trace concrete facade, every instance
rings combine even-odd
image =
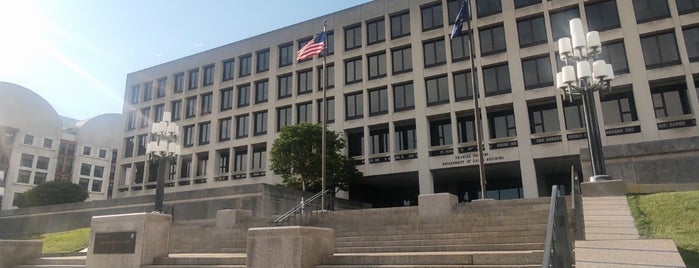
[[[122,147],[117,166],[117,197],[154,195],[155,181],[144,148],[151,122],[158,121],[162,111],[172,112],[186,144],[166,185],[166,193],[257,183],[279,184],[282,180],[268,169],[268,154],[281,126],[305,121],[318,122],[321,102],[321,60],[296,61],[293,54],[327,22],[331,50],[325,60],[331,68],[327,97],[334,100],[329,129],[343,134],[349,146],[345,153],[356,159],[365,178],[350,187],[350,198],[385,207],[416,203],[418,194],[449,192],[458,196],[459,201],[477,199],[480,191],[473,127],[474,101],[462,74],[471,70],[462,42],[448,39],[460,1],[442,0],[377,0],[129,74],[126,83]],[[488,198],[502,199],[547,196],[552,184],[569,184],[571,165],[580,170],[580,150],[587,147],[580,107],[562,99],[553,84],[558,62],[557,41],[570,18],[581,17],[586,30],[597,29],[616,74],[611,91],[594,95],[604,147],[699,136],[696,120],[699,65],[693,41],[699,19],[696,8],[679,10],[676,0],[659,1],[664,8],[634,10],[632,1],[557,0],[551,1],[472,1],[475,59],[483,125]],[[670,58],[660,57],[659,42],[674,41],[660,46],[669,50]],[[530,74],[533,67],[539,74]]]

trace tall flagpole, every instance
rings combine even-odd
[[[326,145],[326,122],[327,104],[326,95],[327,87],[326,83],[327,83],[325,75],[327,71],[326,68],[326,54],[328,53],[323,53],[323,65],[321,75],[321,83],[323,86],[322,93],[323,91],[322,104],[323,102],[321,115],[322,127],[322,159],[321,163],[322,169],[321,173],[322,185],[321,206],[322,210],[327,210],[326,203],[326,156],[327,152]],[[325,36],[323,39],[324,44],[323,48],[324,52],[327,52],[327,45],[326,22],[324,19],[323,32]]]

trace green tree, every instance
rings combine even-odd
[[[21,208],[59,204],[68,203],[82,202],[87,199],[88,195],[87,191],[78,185],[69,182],[57,181],[51,181],[42,183],[31,189],[21,194],[15,205]]]
[[[296,125],[284,127],[272,146],[270,160],[270,168],[275,173],[282,176],[284,186],[304,191],[319,192],[322,187],[321,169],[322,163],[322,127],[318,124],[301,123]],[[329,190],[333,185],[336,190],[348,190],[351,181],[359,179],[362,175],[353,164],[353,160],[346,157],[339,152],[346,147],[344,141],[336,132],[326,130],[327,159],[326,164],[326,185]]]

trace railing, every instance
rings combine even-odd
[[[309,198],[305,200],[304,200],[302,196],[301,200],[298,205],[291,209],[274,220],[273,223],[279,225],[287,221],[290,217],[294,216],[298,213],[304,214],[304,208],[305,210],[306,205],[314,201],[320,197],[328,192],[328,190],[326,190],[317,193]]]
[[[573,166],[571,166],[571,184],[572,192],[571,190],[572,200],[572,208],[574,212],[575,230],[575,240],[585,240],[585,231],[584,218],[582,198],[580,184],[580,182]]]
[[[553,267],[557,268],[564,267],[572,267],[572,253],[572,242],[570,238],[569,224],[568,215],[565,197],[559,193],[559,186],[555,185],[552,188],[550,208],[547,229],[544,255],[542,263],[542,267],[548,268]]]

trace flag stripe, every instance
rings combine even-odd
[[[311,57],[315,56],[321,53],[325,47],[325,32],[321,32],[316,38],[311,40],[302,47],[297,53],[297,60],[304,60]]]

